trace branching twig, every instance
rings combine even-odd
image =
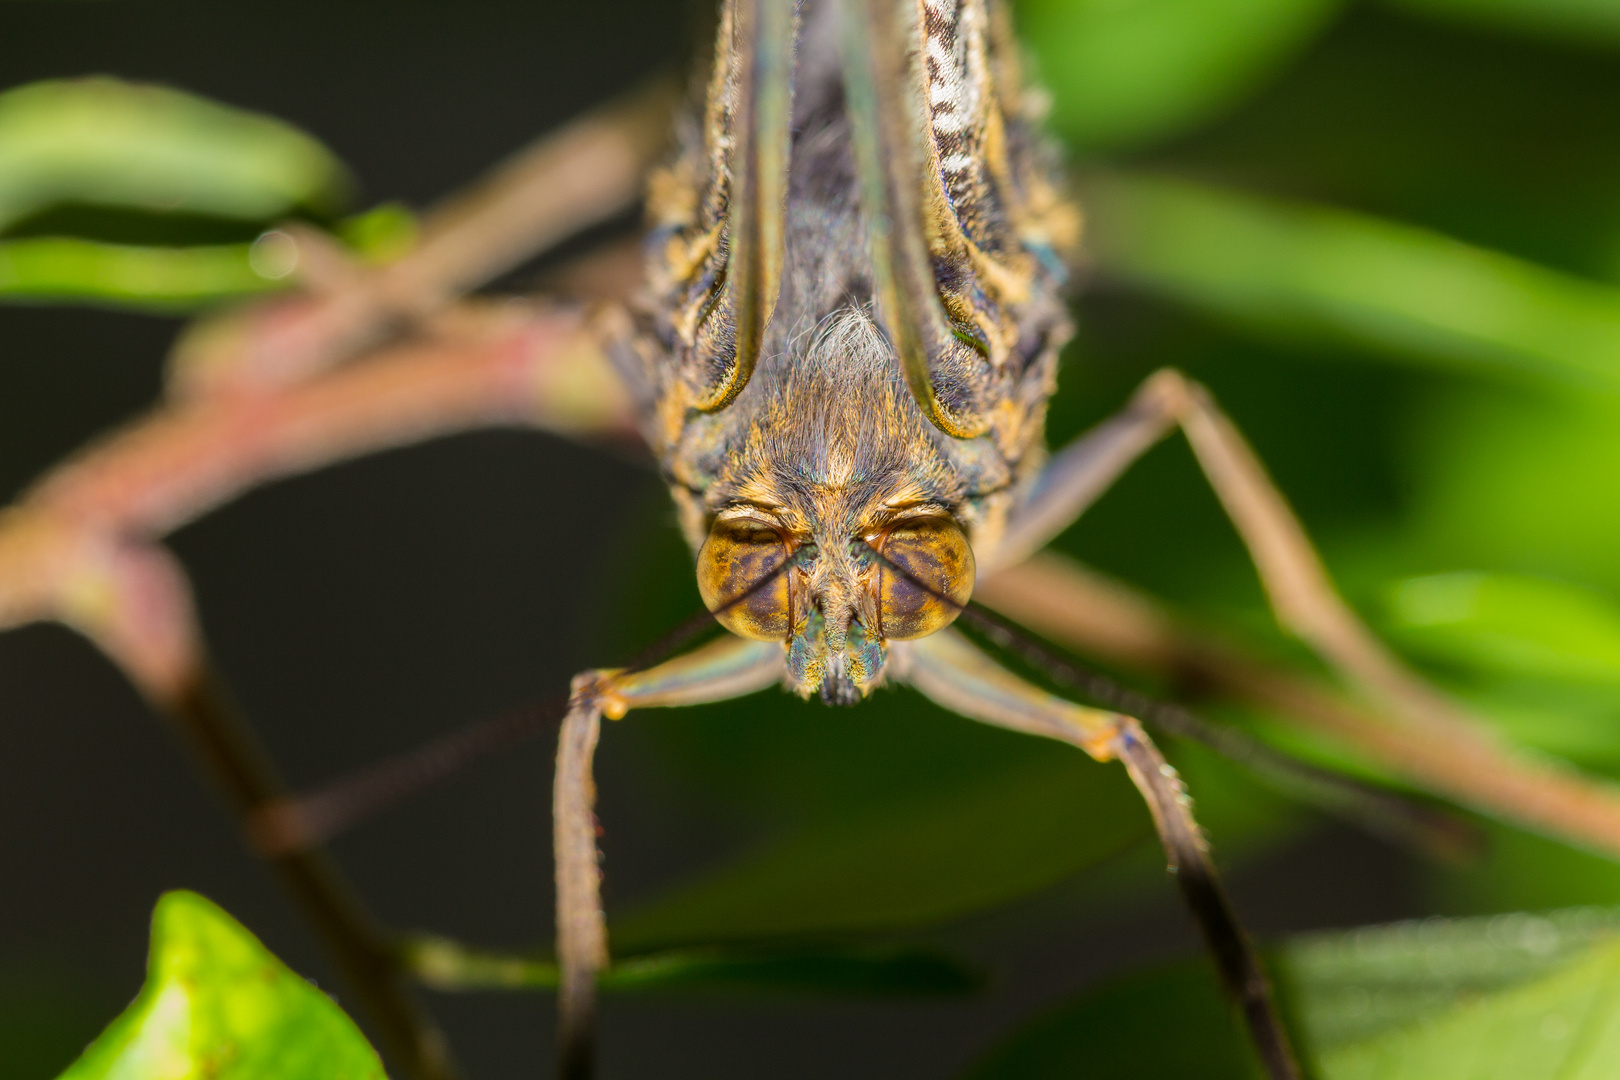
[[[353,457],[455,431],[507,424],[531,425],[567,433],[630,432],[628,402],[577,311],[529,307],[513,302],[489,310],[468,309],[468,324],[454,338],[414,341],[277,393],[171,404],[95,443],[51,473],[24,496],[15,512],[92,525],[115,535],[161,536],[263,482]],[[0,590],[18,574],[0,560]]]
[[[170,389],[179,396],[194,397],[263,390],[299,381],[381,341],[390,330],[437,313],[446,303],[577,232],[633,206],[640,197],[644,175],[666,150],[677,93],[671,81],[660,79],[547,135],[463,192],[453,195],[424,218],[419,241],[411,250],[386,264],[333,274],[331,254],[316,235],[294,232],[306,272],[312,260],[325,272],[305,274],[306,294],[263,301],[199,323],[182,338],[170,360]]]
[[[454,296],[578,229],[619,211],[638,197],[642,174],[667,137],[670,93],[659,87],[592,115],[549,137],[426,220],[419,245],[385,267],[362,268],[317,234],[292,230],[305,261],[307,293],[257,304],[208,322],[184,340],[171,365],[171,401],[76,454],[0,513],[0,630],[39,620],[58,620],[80,629],[120,666],[175,729],[246,828],[254,810],[285,795],[279,778],[208,669],[183,570],[155,541],[164,534],[268,480],[452,431],[517,423],[568,433],[630,434],[629,404],[580,311],[520,303],[453,305]],[[335,959],[399,1067],[417,1080],[441,1080],[453,1074],[442,1038],[405,991],[397,956],[320,851],[284,850],[266,856]],[[420,334],[340,369],[332,368],[409,323]]]

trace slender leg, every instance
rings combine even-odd
[[[781,645],[728,637],[645,671],[590,671],[574,679],[572,700],[560,734],[553,797],[553,819],[556,880],[557,954],[560,971],[558,1037],[560,1080],[586,1080],[593,1069],[593,1025],[596,976],[608,961],[607,935],[601,901],[594,784],[590,770],[603,716],[617,720],[631,708],[691,705],[740,697],[775,684],[782,678],[783,652]]]
[[[1458,709],[1409,670],[1367,629],[1338,593],[1299,522],[1249,446],[1203,387],[1168,369],[1151,376],[1124,412],[1056,454],[1030,499],[1011,520],[1003,541],[980,563],[982,579],[1033,554],[1083,512],[1129,464],[1175,424],[1185,432],[1200,465],[1253,559],[1277,620],[1311,646],[1328,663],[1409,722],[1435,730],[1462,733],[1475,727]]]
[[[1190,801],[1179,778],[1133,717],[1077,705],[1039,690],[1004,669],[954,631],[949,629],[908,644],[890,653],[896,675],[948,710],[989,724],[1069,742],[1099,761],[1120,760],[1146,801],[1167,856],[1168,863],[1216,961],[1224,985],[1240,1007],[1252,1039],[1272,1080],[1298,1080],[1300,1074],[1257,953],[1247,940],[1220,885],[1205,839],[1192,814]]]
[[[982,601],[1056,639],[1171,675],[1190,675],[1312,723],[1419,785],[1486,813],[1613,856],[1620,852],[1620,791],[1556,762],[1534,758],[1494,738],[1486,728],[1404,666],[1360,621],[1338,594],[1300,524],[1246,442],[1202,387],[1167,369],[1148,379],[1126,410],[1057,453],[996,547],[979,559]],[[1038,549],[1074,520],[1145,450],[1176,424],[1184,430],[1201,466],[1250,552],[1278,620],[1383,708],[1381,716],[1359,712],[1293,675],[1267,671],[1264,664],[1171,626],[1150,604]]]

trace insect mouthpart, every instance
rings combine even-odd
[[[795,539],[786,529],[745,512],[717,519],[699,553],[696,578],[706,604],[724,626],[740,636],[785,644],[787,681],[803,698],[817,692],[826,705],[854,705],[882,680],[889,640],[909,640],[929,635],[952,622],[970,597],[975,568],[972,550],[960,526],[950,517],[937,512],[900,517],[858,536],[830,544]]]

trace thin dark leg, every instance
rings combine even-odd
[[[1238,1004],[1268,1076],[1276,1080],[1299,1080],[1300,1070],[1273,999],[1270,984],[1259,957],[1239,923],[1219,881],[1205,838],[1191,811],[1191,802],[1179,777],[1134,719],[1124,718],[1117,744],[1117,755],[1148,804],[1168,860],[1168,864],[1214,958],[1224,986]]]
[[[1239,1005],[1257,1051],[1272,1080],[1298,1080],[1301,1075],[1257,953],[1248,942],[1224,894],[1180,779],[1133,717],[1084,706],[1047,693],[1005,669],[951,628],[891,650],[890,665],[896,675],[951,712],[993,725],[1071,743],[1099,761],[1121,760],[1147,803],[1174,874],[1214,956],[1223,983]]]

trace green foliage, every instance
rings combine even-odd
[[[1151,825],[1121,770],[1104,770],[1086,761],[1021,771],[980,784],[971,792],[952,791],[852,820],[832,821],[794,836],[666,896],[649,908],[627,914],[613,925],[614,941],[632,950],[655,944],[858,932],[931,923],[992,906],[1050,884],[1151,837]]]
[[[1620,291],[1417,228],[1327,207],[1289,205],[1186,182],[1118,174],[1087,186],[1096,222],[1092,249],[1106,271],[1219,313],[1291,330],[1300,335],[1343,334],[1359,344],[1416,362],[1502,368],[1607,391],[1620,385]]]
[[[286,968],[247,931],[210,902],[190,892],[165,894],[154,913],[148,979],[138,998],[62,1076],[62,1080],[207,1076],[220,1080],[382,1080],[382,1064],[352,1021],[322,992]]]
[[[167,247],[113,244],[68,237],[42,237],[0,241],[0,295],[21,299],[109,303],[165,310],[190,308],[200,302],[265,291],[274,281],[254,270],[249,244],[184,247]]]
[[[0,94],[0,235],[26,233],[0,240],[0,298],[34,301],[52,300],[175,311],[276,287],[286,271],[255,257],[251,239],[267,224],[297,213],[327,219],[345,205],[352,183],[342,164],[317,141],[281,121],[236,109],[169,88],[92,78],[33,83]],[[409,226],[395,210],[359,220],[346,231],[363,245],[393,244]],[[185,243],[186,232],[239,237],[240,243]]]
[[[1395,584],[1391,595],[1392,623],[1403,630],[1402,641],[1415,651],[1472,667],[1482,672],[1613,686],[1620,683],[1620,608],[1594,592],[1560,582],[1503,574],[1455,572],[1406,579]]]
[[[1051,427],[1066,436],[1117,408],[1153,368],[1174,363],[1211,385],[1277,474],[1352,600],[1410,660],[1480,710],[1507,740],[1620,776],[1620,199],[1620,53],[1620,7],[1603,0],[1091,0],[1022,0],[1018,21],[1053,99],[1053,127],[1086,162],[1083,189],[1095,289],[1085,294]],[[1122,774],[1061,748],[959,722],[903,691],[839,713],[772,696],[609,726],[605,739],[635,742],[665,782],[717,818],[748,823],[736,844],[662,894],[612,914],[617,963],[604,990],[942,994],[970,990],[975,976],[941,955],[883,944],[882,937],[976,914],[1112,863],[1120,891],[1165,887],[1144,811]],[[343,221],[348,174],[328,151],[287,125],[174,91],[98,79],[34,84],[0,94],[0,297],[175,309],[281,286],[253,239],[288,215],[317,221],[365,259],[398,254],[416,235],[411,212],[389,205]],[[1611,914],[1571,913],[1352,931],[1283,946],[1276,969],[1323,1080],[1610,1075],[1620,1070],[1613,1030],[1620,973]],[[201,899],[174,893],[158,910],[149,988],[69,1075],[109,1074],[135,1050],[196,1038],[243,1039],[219,1076],[247,1076],[256,1052],[239,1021],[288,1024],[276,1038],[325,1038],[362,1073],[376,1062],[333,1006]],[[1011,1038],[972,1077],[1254,1076],[1254,1064],[1206,965],[1187,963],[1097,987]],[[1182,447],[1153,453],[1058,546],[1138,583],[1286,658],[1301,652],[1277,633],[1246,559]],[[1488,852],[1471,866],[1417,870],[1437,911],[1496,912],[1620,901],[1620,865],[1490,823]],[[620,658],[698,608],[688,555],[668,530],[648,527],[625,541]],[[1228,764],[1172,746],[1227,866],[1295,826],[1301,817]],[[542,988],[556,979],[548,961],[460,955],[439,982]],[[1220,717],[1319,754],[1278,720],[1231,709]],[[163,1022],[182,1007],[195,1021],[185,1036]]]
[[[1256,1080],[1259,1074],[1238,1029],[1232,1022],[1213,971],[1200,963],[1128,976],[1074,1001],[1016,1034],[967,1074],[965,1080],[1059,1080],[1082,1075],[1091,1080],[1125,1080],[1129,1078],[1195,1076],[1202,1080]]]
[[[1507,916],[1447,926],[1356,932],[1344,938],[1299,946],[1284,961],[1296,980],[1306,1032],[1318,1049],[1318,1067],[1324,1080],[1541,1080],[1595,1080],[1620,1071],[1620,944],[1613,941],[1613,916],[1588,919],[1580,913],[1562,920]],[[1581,949],[1580,938],[1600,940]]]
[[[619,958],[600,976],[599,985],[605,993],[692,991],[733,993],[784,992],[819,995],[891,996],[953,996],[980,988],[983,977],[949,956],[925,948],[809,946],[677,950]],[[559,970],[552,960],[481,953],[439,938],[414,938],[407,946],[412,968],[427,986],[447,990],[488,988],[552,990],[558,985]]]
[[[1273,959],[1301,1047],[1321,1080],[1522,1080],[1606,1077],[1620,1070],[1620,917],[1611,909],[1583,909],[1543,916],[1519,915],[1398,925],[1303,937],[1280,949]],[[1100,1080],[1144,1076],[1195,1075],[1213,1080],[1248,1080],[1259,1075],[1207,963],[1196,962],[1125,977],[1085,994],[1013,1036],[969,1074],[969,1080],[1086,1076]]]
[[[342,165],[315,140],[280,121],[235,109],[176,90],[103,78],[32,83],[0,94],[0,229],[54,204],[73,202],[128,207],[152,213],[206,214],[252,222],[268,220],[300,207],[331,214],[345,202],[350,182]]]
[[[1023,0],[1018,9],[1019,26],[1035,52],[1042,80],[1054,93],[1053,126],[1078,148],[1105,149],[1132,146],[1183,130],[1234,102],[1310,40],[1337,9],[1337,0]]]
[[[1598,40],[1607,44],[1620,39],[1620,8],[1608,0],[1384,0],[1391,6],[1413,12],[1463,23],[1474,23],[1510,31],[1521,31],[1580,41]]]

